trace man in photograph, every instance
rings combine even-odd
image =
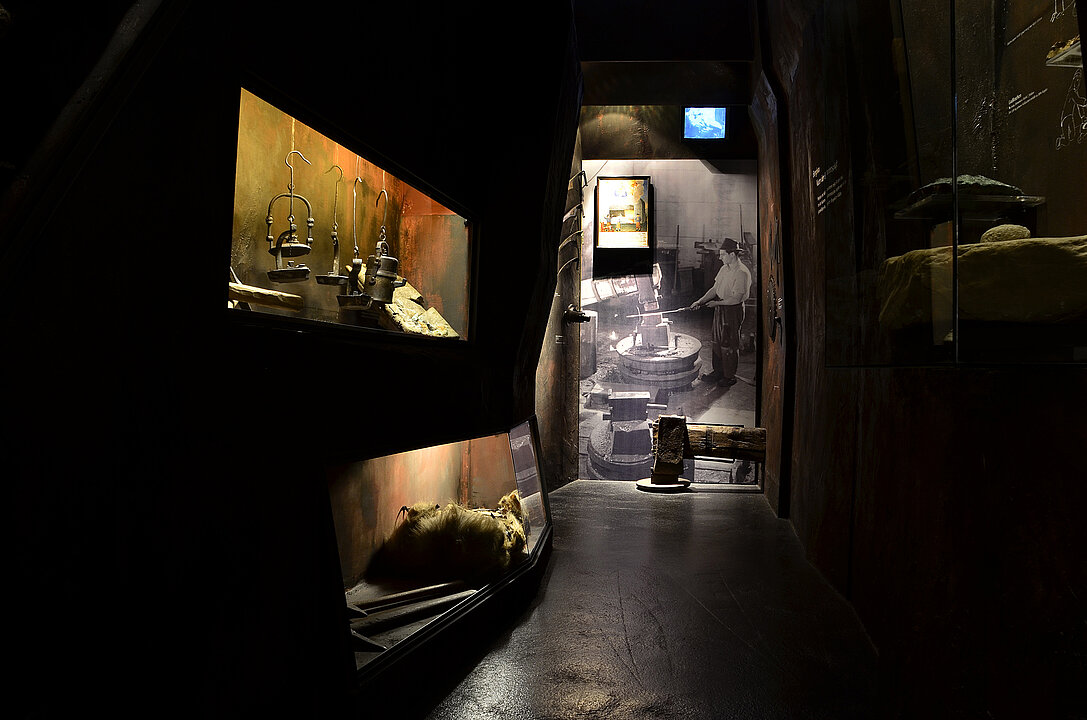
[[[712,371],[701,376],[703,382],[713,382],[722,387],[730,387],[737,382],[735,375],[738,364],[741,327],[745,313],[744,303],[749,296],[752,280],[751,273],[740,259],[738,245],[734,240],[727,238],[722,242],[721,257],[723,264],[708,291],[691,305],[691,309],[707,306],[714,307],[711,344],[712,354]]]

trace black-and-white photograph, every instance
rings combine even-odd
[[[757,187],[754,173],[723,173],[698,160],[609,161],[584,161],[588,184],[583,191],[586,218],[595,218],[596,183],[614,176],[647,176],[652,186],[654,247],[651,274],[594,277],[590,252],[582,258],[581,302],[591,319],[581,330],[579,451],[582,476],[600,479],[635,480],[649,476],[653,459],[651,423],[662,415],[683,415],[692,423],[754,427],[756,407],[757,237]],[[755,470],[749,463],[698,458],[686,461],[685,478],[694,482],[755,484]],[[596,226],[587,220],[582,248],[594,248]]]

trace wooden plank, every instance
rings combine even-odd
[[[352,649],[356,652],[379,652],[387,650],[387,647],[353,630],[350,633]]]
[[[301,310],[305,303],[301,296],[233,282],[229,282],[229,299],[233,301],[283,309],[296,310]]]
[[[765,462],[766,452],[766,428],[717,426],[688,424],[687,428],[690,445],[695,455],[719,458],[748,460],[758,462]]]
[[[686,424],[687,443],[684,449],[684,457],[699,456],[765,462],[767,432],[765,428],[740,427],[694,424]],[[654,446],[659,452],[658,442],[658,422],[652,423]],[[667,454],[666,460],[675,461],[674,453]]]
[[[361,597],[351,592],[347,594],[348,605],[367,613],[381,608],[385,608],[416,601],[461,592],[469,587],[461,581],[452,581],[379,596]]]
[[[350,627],[353,632],[366,637],[396,627],[400,627],[414,621],[437,615],[475,593],[475,590],[467,590],[452,595],[424,600],[373,612],[366,617],[350,619]]]

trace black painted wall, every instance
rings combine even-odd
[[[3,451],[16,558],[7,581],[19,626],[7,650],[16,662],[10,701],[19,716],[108,709],[113,716],[327,716],[342,698],[351,676],[342,621],[343,601],[322,466],[307,459],[322,456],[331,464],[508,430],[534,412],[536,370],[554,291],[556,256],[581,96],[570,8],[558,2],[518,11],[531,33],[493,33],[488,3],[238,3],[163,2],[140,33],[121,27],[124,50],[94,96],[76,109],[74,122],[42,149],[47,170],[22,186],[0,231],[7,280],[2,371],[11,384]],[[306,123],[441,198],[477,223],[471,341],[452,345],[399,337],[240,321],[225,309],[240,84],[246,84]],[[291,393],[291,378],[344,364],[354,369],[355,381],[318,398]],[[264,392],[255,403],[239,405],[233,384],[241,374]],[[360,101],[347,107],[330,101],[345,82],[358,82]],[[49,19],[32,30],[47,37]]]
[[[1087,641],[1084,625],[1087,570],[1080,547],[1087,546],[1087,532],[1080,521],[1087,506],[1080,451],[1087,426],[1077,408],[1087,396],[1087,369],[1065,365],[874,367],[827,359],[850,338],[832,333],[827,302],[833,248],[884,243],[872,188],[863,186],[886,174],[903,145],[893,126],[876,122],[885,110],[879,103],[895,85],[892,23],[885,4],[766,1],[758,9],[771,60],[765,68],[781,89],[789,172],[782,191],[789,194],[785,257],[794,278],[785,329],[795,361],[788,515],[815,566],[853,603],[878,649],[892,717],[976,718],[1077,717],[1084,715]],[[852,177],[832,219],[819,215],[812,190],[813,172],[834,158]],[[884,92],[864,92],[882,77]]]

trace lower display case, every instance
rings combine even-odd
[[[540,475],[538,434],[534,417],[503,433],[356,462],[328,469],[329,490],[344,590],[345,632],[354,664],[355,682],[350,694],[363,707],[391,693],[404,692],[419,672],[431,674],[450,660],[450,646],[470,650],[484,640],[479,627],[496,628],[496,620],[534,595],[550,552],[552,530],[546,491]]]

